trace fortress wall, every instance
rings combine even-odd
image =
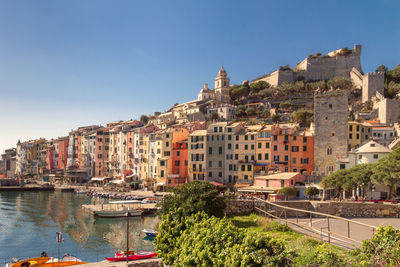
[[[377,92],[381,94],[382,95],[384,95],[384,73],[382,72],[376,72],[374,73],[368,73],[363,76],[362,93],[362,102],[364,103],[371,99],[372,97],[376,96]]]
[[[392,124],[400,121],[400,100],[396,99],[389,99],[385,98],[377,103],[378,110],[378,114],[380,122],[386,124]]]

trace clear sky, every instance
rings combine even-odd
[[[233,84],[249,80],[287,64],[293,66],[309,54],[319,52],[324,53],[344,47],[352,48],[355,43],[363,45],[362,64],[364,72],[375,70],[378,65],[383,64],[391,68],[400,63],[400,0],[331,1],[327,0],[287,1],[275,1],[163,0],[157,1],[113,0],[43,0],[37,1],[1,0],[0,8],[0,152],[15,145],[18,139],[22,141],[40,137],[48,138],[67,135],[69,131],[83,125],[102,124],[115,120],[126,120],[157,111],[166,111],[173,103],[193,100],[206,81],[213,87],[213,80],[223,64]]]

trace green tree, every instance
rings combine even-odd
[[[147,124],[148,122],[148,116],[144,115],[141,115],[140,118],[140,122],[144,124]]]
[[[331,79],[327,82],[327,84],[328,88],[339,89],[345,89],[352,90],[354,86],[350,78],[342,77],[335,77]]]
[[[241,105],[237,107],[235,114],[238,117],[242,117],[246,116],[246,109],[244,105]]]
[[[306,196],[314,199],[315,196],[319,195],[319,189],[313,186],[312,186],[305,188],[304,195]]]
[[[226,205],[224,197],[219,194],[214,185],[210,183],[202,181],[194,181],[181,186],[172,188],[171,190],[173,194],[169,194],[165,196],[162,201],[158,204],[160,208],[160,213],[165,214],[171,211],[175,210],[182,207],[187,215],[196,213],[203,211],[210,215],[218,217],[223,217],[224,211]]]
[[[279,122],[280,117],[278,116],[280,115],[275,114],[271,116],[272,121],[275,123]]]
[[[384,72],[388,71],[388,68],[382,64],[383,65],[378,66],[376,70],[379,71],[383,71]]]
[[[389,199],[391,199],[395,186],[400,180],[400,148],[397,148],[388,155],[380,160],[378,162],[373,170],[372,180],[376,183],[383,184],[389,187]]]
[[[333,189],[336,191],[335,194],[336,197],[341,196],[340,194],[345,188],[345,186],[348,187],[348,184],[346,184],[347,179],[349,172],[349,170],[344,169],[331,173],[330,175],[326,176],[322,179],[321,184],[324,189]]]
[[[296,190],[294,188],[290,187],[284,187],[280,189],[279,189],[277,193],[279,194],[277,195],[281,195],[285,197],[285,200],[287,200],[287,197],[290,196],[296,196]]]
[[[306,109],[300,109],[298,110],[293,112],[292,115],[292,119],[298,123],[302,126],[308,127],[314,120],[314,114],[312,110]]]
[[[257,93],[263,90],[270,88],[270,84],[268,82],[262,81],[257,81],[259,82],[252,83],[248,86],[250,86],[250,90],[255,93]]]
[[[211,114],[210,112],[209,120],[212,121],[219,121],[220,118],[218,114],[219,113],[213,112]]]
[[[254,116],[258,113],[256,113],[256,109],[254,107],[250,107],[246,109],[246,115],[250,117]]]

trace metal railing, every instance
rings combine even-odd
[[[350,241],[360,244],[362,244],[362,241],[352,238],[351,233],[351,229],[350,225],[353,224],[368,228],[372,231],[372,236],[377,228],[377,227],[372,225],[349,219],[333,215],[312,211],[289,207],[276,204],[262,199],[256,198],[255,200],[263,203],[267,205],[267,211],[261,208],[257,207],[257,205],[254,206],[255,210],[267,215],[272,218],[276,219],[280,222],[284,222],[286,225],[291,224],[316,232],[318,231],[321,235],[321,239],[323,242],[323,235],[326,235],[328,238],[328,243],[331,243],[331,238],[336,237],[343,238]],[[342,221],[346,223],[347,235],[343,235],[336,232],[331,231],[331,224],[330,219]],[[326,219],[327,225],[318,229],[313,226],[313,218],[322,218]],[[305,218],[309,219],[309,226],[299,223],[299,215],[303,215],[301,214],[306,214]],[[287,216],[288,210],[296,215],[295,216],[289,217]],[[289,219],[294,219],[295,217],[295,221]]]

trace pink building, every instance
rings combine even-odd
[[[58,139],[58,150],[59,148],[58,157],[58,169],[64,170],[66,168],[67,164],[68,149],[69,139],[68,137],[62,137]]]

